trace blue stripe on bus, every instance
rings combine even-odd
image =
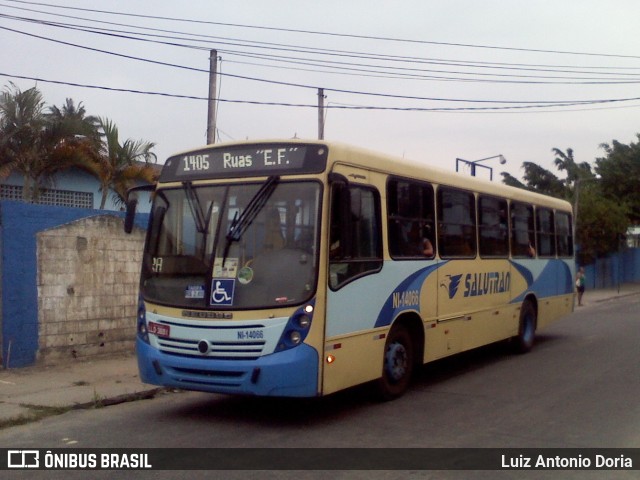
[[[533,292],[540,298],[569,294],[573,292],[573,276],[570,267],[563,260],[551,259],[547,263],[542,271],[534,280],[529,270],[513,261],[512,264],[527,281],[528,287],[526,291],[513,298],[511,303],[516,303],[521,302],[524,298],[526,293]]]
[[[406,292],[417,291],[419,294],[425,282],[426,277],[439,268],[448,263],[447,260],[419,270],[409,276],[396,287],[386,301],[375,323],[375,328],[390,325],[391,321],[400,313],[407,310],[420,310],[414,305],[410,305],[394,306],[394,295],[401,295]]]
[[[509,261],[526,282],[526,289],[520,293],[512,292],[515,296],[510,303],[522,302],[526,294],[532,292],[539,298],[570,294],[573,290],[573,275],[569,266],[565,261],[557,259],[549,259],[540,273],[536,275],[523,264],[515,261]],[[443,261],[416,271],[396,286],[387,299],[377,318],[374,328],[388,326],[401,313],[405,311],[420,311],[419,297],[427,277],[439,268],[443,267],[449,261]],[[538,265],[540,260],[535,260]]]

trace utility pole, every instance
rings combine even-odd
[[[324,137],[324,96],[324,89],[320,88],[318,90],[318,139],[323,141]]]
[[[213,144],[216,140],[216,96],[217,74],[217,50],[213,49],[210,52],[210,71],[209,84],[208,107],[207,130],[207,144]]]

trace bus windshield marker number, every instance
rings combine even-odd
[[[210,165],[209,162],[209,154],[203,154],[201,155],[189,155],[183,157],[183,171],[187,172],[192,171],[201,171],[208,170]]]

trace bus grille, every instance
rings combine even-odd
[[[227,342],[210,342],[209,352],[202,354],[198,349],[198,345],[199,341],[172,338],[168,339],[160,338],[158,341],[159,350],[163,353],[172,355],[188,357],[232,360],[251,360],[256,359],[261,356],[266,341],[249,341]]]

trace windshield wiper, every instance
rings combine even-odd
[[[183,185],[191,212],[196,224],[197,231],[200,233],[206,234],[208,225],[208,220],[210,217],[210,211],[208,216],[205,216],[201,203],[197,195],[197,192],[193,189],[192,182],[183,182]]]
[[[263,208],[276,188],[279,181],[279,176],[270,176],[251,199],[241,214],[236,213],[227,232],[222,264],[224,265],[226,259],[232,242],[240,240],[245,232],[252,223]]]

